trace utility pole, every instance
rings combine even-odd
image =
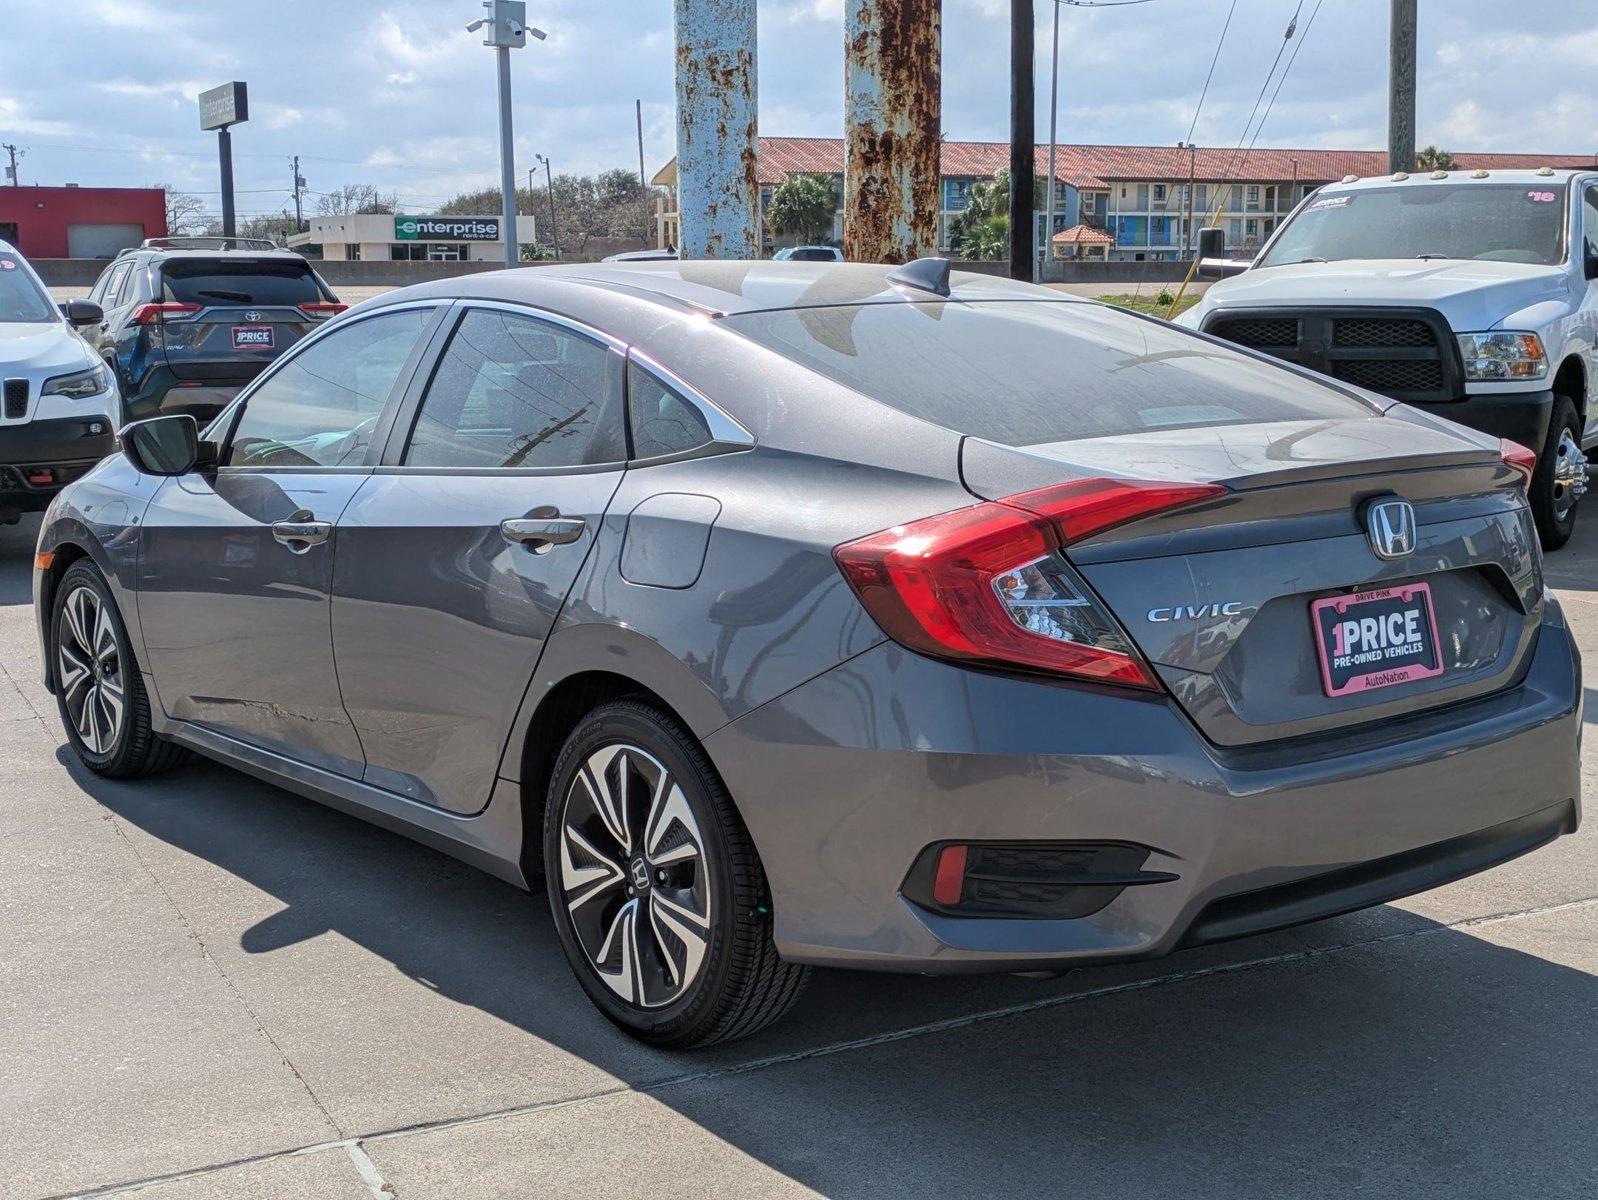
[[[561,258],[556,221],[556,213],[555,200],[553,189],[552,170],[550,160],[542,154],[535,154],[535,159],[545,167],[548,184],[548,200],[550,216],[550,232],[555,258],[558,262]]]
[[[1010,274],[1013,279],[1032,281],[1035,269],[1035,177],[1034,26],[1033,0],[1011,0],[1011,27]]]
[[[466,26],[468,32],[485,29],[483,45],[496,48],[498,88],[503,238],[507,269],[519,264],[519,248],[515,186],[514,147],[511,106],[510,49],[525,47],[529,34],[541,41],[547,37],[543,31],[527,26],[525,0],[484,0],[483,6],[489,16],[474,20]]]
[[[299,157],[295,154],[292,161],[293,183],[293,200],[294,204],[296,232],[304,232],[302,201],[302,191],[305,187],[305,181],[300,172]]]
[[[1053,16],[1049,144],[1046,189],[1046,211],[1043,264],[1039,272],[1039,282],[1045,280],[1048,267],[1053,263],[1054,214],[1056,190],[1056,163],[1059,65],[1059,35],[1061,0],[1053,0]]]
[[[643,239],[646,249],[651,241],[649,234],[652,204],[645,169],[641,99],[635,99],[635,108],[639,165],[639,175],[643,202],[641,206],[642,214],[642,229]]]
[[[847,0],[845,7],[845,87],[844,256],[851,261],[901,263],[937,252],[941,145],[941,0]]]
[[[1196,168],[1196,143],[1187,143],[1179,141],[1177,145],[1189,149],[1190,167],[1184,207],[1184,260],[1192,258],[1193,242],[1193,221]]]
[[[1391,0],[1388,157],[1388,172],[1412,171],[1415,166],[1416,119],[1417,22],[1417,0]]]
[[[6,177],[12,187],[20,186],[18,169],[19,149],[14,143],[4,143],[3,148],[9,155],[9,165],[6,170]]]
[[[756,0],[675,0],[677,133],[681,259],[753,259],[759,256],[761,244],[759,217]]]

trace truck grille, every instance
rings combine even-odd
[[[28,381],[24,379],[8,379],[4,381],[3,398],[3,411],[5,419],[19,420],[27,417],[28,401]]]
[[[1387,311],[1365,309],[1336,311],[1314,310],[1284,314],[1218,312],[1207,321],[1206,332],[1331,376],[1350,384],[1408,402],[1434,402],[1456,399],[1463,393],[1453,337],[1439,315],[1427,310]]]

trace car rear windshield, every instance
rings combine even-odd
[[[955,431],[1010,445],[1022,446],[1182,427],[1370,416],[1378,410],[1344,394],[1179,329],[1091,302],[1009,302],[870,304],[734,314],[723,319],[726,325],[761,345],[887,405]]]
[[[232,261],[213,259],[171,260],[161,266],[166,300],[205,306],[251,305],[256,306],[292,306],[324,299],[309,266],[305,263]]]
[[[41,289],[19,258],[13,255],[0,253],[0,323],[13,322],[46,322],[54,320],[57,314],[48,295]]]
[[[1550,265],[1562,262],[1565,186],[1551,181],[1523,184],[1475,182],[1443,183],[1416,181],[1390,187],[1357,189],[1316,195],[1289,221],[1258,266],[1267,267],[1319,260],[1442,258]]]

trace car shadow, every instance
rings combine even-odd
[[[274,898],[282,910],[236,933],[243,952],[265,956],[332,931],[390,963],[413,983],[579,1056],[779,1174],[830,1197],[922,1197],[929,1194],[1119,1196],[1588,1195],[1598,1164],[1598,978],[1393,908],[1321,924],[1310,941],[1258,939],[1141,964],[1079,972],[1057,981],[940,979],[818,972],[798,1009],[780,1026],[746,1042],[690,1056],[650,1052],[609,1028],[573,984],[542,901],[407,840],[213,764],[198,761],[159,781],[119,784],[87,775],[63,748],[59,758],[103,808],[179,851],[206,861]],[[904,1041],[882,1036],[1003,1005],[1034,1005],[1023,1013]],[[1375,937],[1377,941],[1327,954],[1301,950]],[[1289,946],[1281,961],[1234,969]],[[847,1039],[881,1039],[836,1052]],[[632,1152],[623,1136],[609,1156]]]

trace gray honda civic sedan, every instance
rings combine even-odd
[[[43,525],[34,579],[45,668],[73,752],[93,773],[150,776],[197,752],[415,838],[524,887],[544,886],[570,967],[599,1010],[639,1039],[682,1048],[750,1034],[790,1009],[812,964],[921,972],[1050,970],[1151,956],[1371,906],[1492,867],[1577,827],[1581,668],[1564,616],[1546,585],[1525,495],[1532,454],[1419,410],[1132,313],[922,260],[904,267],[810,263],[672,262],[523,269],[422,284],[361,305],[299,342],[203,431],[182,415],[129,425],[120,452],[60,494]]]

